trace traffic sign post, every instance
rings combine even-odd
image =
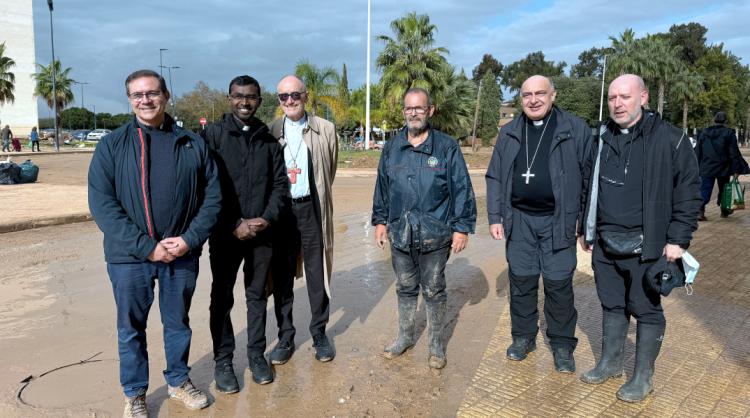
[[[201,125],[204,130],[207,123],[207,119],[205,117],[201,117],[199,120],[199,122]]]

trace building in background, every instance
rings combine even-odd
[[[25,137],[30,132],[31,128],[38,125],[38,114],[37,101],[33,96],[35,84],[31,76],[36,71],[34,26],[32,0],[1,0],[0,5],[0,43],[5,43],[5,54],[15,61],[16,65],[11,70],[15,75],[14,102],[0,105],[0,122],[2,126],[9,125],[16,137]]]

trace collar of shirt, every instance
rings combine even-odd
[[[408,128],[404,128],[403,133],[400,137],[399,141],[399,145],[402,150],[407,148],[411,148],[415,152],[420,152],[426,154],[432,154],[433,148],[433,132],[432,128],[428,125],[428,135],[424,142],[419,145],[415,148],[408,140]]]

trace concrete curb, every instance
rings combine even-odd
[[[58,152],[53,151],[33,152],[28,151],[16,152],[0,152],[0,156],[3,160],[8,157],[15,159],[14,157],[44,156],[51,155],[62,155],[77,154],[92,153],[96,150],[93,148],[87,148],[83,149],[66,150]]]
[[[0,233],[16,232],[31,229],[49,226],[75,223],[89,221],[93,219],[89,212],[60,216],[26,220],[10,223],[0,224]]]

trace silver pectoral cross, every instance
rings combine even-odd
[[[529,184],[530,178],[535,176],[535,174],[533,174],[530,172],[530,168],[527,168],[527,170],[525,174],[522,174],[522,177],[525,177],[525,184]]]

